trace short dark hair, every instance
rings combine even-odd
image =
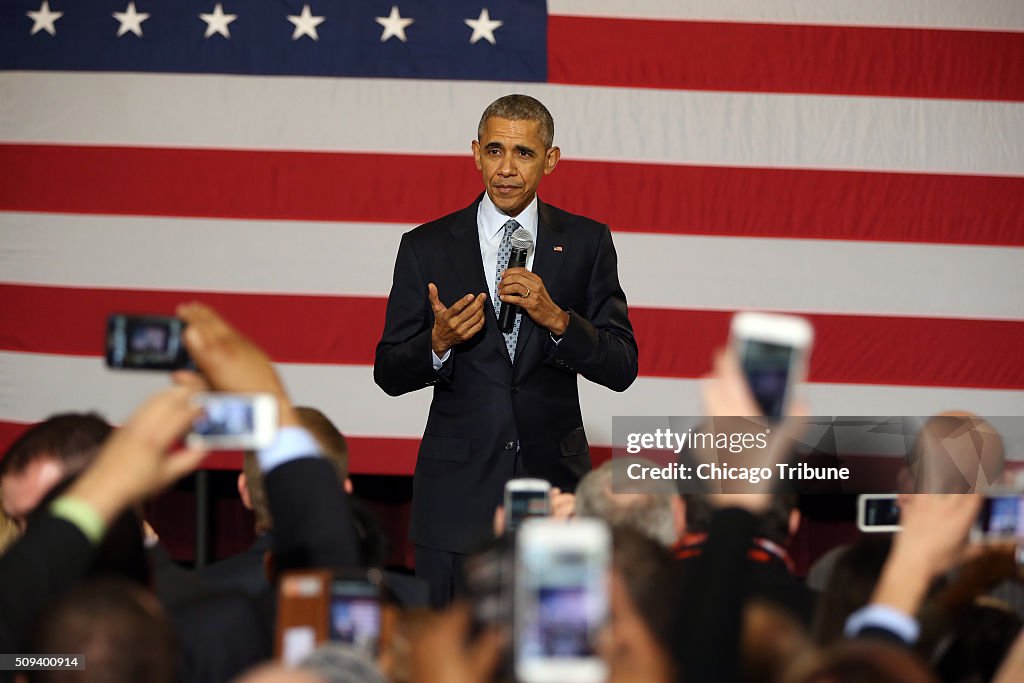
[[[769,508],[757,514],[754,532],[755,536],[766,539],[784,546],[789,541],[789,519],[791,511],[797,507],[799,499],[796,494],[782,493],[773,493]],[[686,513],[686,533],[708,533],[710,526],[710,521],[714,509],[703,494],[684,494]]]
[[[554,122],[551,113],[540,101],[527,95],[519,94],[510,94],[493,101],[484,111],[479,122],[477,134],[478,141],[482,142],[483,135],[487,120],[491,118],[500,118],[517,121],[525,120],[536,121],[540,124],[540,133],[541,139],[546,149],[551,148],[554,138]]]
[[[55,683],[63,681],[94,681],[106,683],[132,683],[139,681],[158,683],[173,683],[178,680],[177,641],[173,628],[154,597],[140,587],[122,579],[104,578],[81,583],[48,611],[40,621],[33,645],[34,652],[80,653],[85,656],[87,669],[83,671],[40,671],[29,674],[32,683]]]
[[[0,478],[10,473],[19,473],[35,461],[45,457],[54,458],[62,464],[66,475],[80,472],[89,465],[113,429],[109,423],[96,413],[65,413],[52,416],[42,422],[29,427],[8,449],[0,462]]]

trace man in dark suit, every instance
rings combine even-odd
[[[617,273],[617,259],[608,226],[540,202],[535,194],[542,178],[555,170],[561,151],[553,144],[554,120],[541,102],[523,95],[510,95],[493,102],[484,112],[472,150],[486,190],[467,208],[416,228],[402,237],[382,338],[377,347],[374,371],[376,383],[392,396],[432,386],[433,398],[415,472],[411,538],[416,545],[417,573],[429,581],[436,606],[447,604],[461,559],[487,534],[506,481],[521,476],[539,477],[570,491],[591,466],[578,395],[577,374],[617,391],[625,390],[637,375],[637,349]],[[526,228],[535,240],[525,268],[507,268],[511,232]],[[502,305],[519,306],[513,331],[503,335],[496,322]]]

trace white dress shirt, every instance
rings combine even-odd
[[[496,281],[497,256],[504,234],[503,226],[511,217],[499,210],[485,193],[479,205],[477,214],[478,234],[485,281],[489,287],[488,296],[489,314],[494,315],[494,303],[498,301]],[[538,231],[538,201],[535,195],[530,204],[514,218],[520,226],[528,230],[533,238],[534,246],[528,253],[526,268],[532,270]],[[450,356],[452,349],[448,349],[441,359],[431,349],[433,368],[438,371]]]

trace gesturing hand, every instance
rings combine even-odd
[[[217,391],[243,393],[257,392],[273,394],[278,400],[279,426],[297,425],[298,421],[283,384],[266,353],[259,347],[240,333],[210,307],[194,302],[180,305],[176,312],[187,324],[183,339],[186,347],[201,372],[202,378],[183,370],[175,373],[174,379],[177,383],[196,388],[205,388],[204,384]]]
[[[569,315],[552,300],[540,276],[524,268],[509,268],[503,274],[498,292],[502,303],[520,306],[538,326],[543,327],[556,336],[563,335],[569,323]]]
[[[476,295],[468,294],[447,308],[439,299],[437,287],[432,283],[428,283],[428,296],[435,318],[431,336],[432,349],[439,358],[452,347],[473,337],[483,328],[486,312],[484,306],[487,296],[484,292]]]
[[[181,438],[202,409],[190,401],[195,391],[187,387],[172,387],[150,397],[122,427],[116,430],[104,443],[94,463],[68,491],[67,495],[87,501],[108,524],[125,508],[160,490],[194,470],[206,454],[200,449],[190,448],[168,454],[175,442]]]

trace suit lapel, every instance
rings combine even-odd
[[[488,294],[484,328],[481,333],[496,343],[505,362],[511,363],[505,345],[504,338],[498,329],[492,301],[490,300],[493,283],[486,281],[482,259],[477,220],[478,207],[483,195],[481,194],[471,206],[461,212],[450,228],[452,238],[448,251],[453,268],[457,274],[462,288],[459,297],[468,293],[477,294],[484,292]]]
[[[557,287],[563,261],[562,251],[555,251],[555,246],[564,246],[565,233],[564,228],[547,205],[538,199],[538,234],[532,271],[541,278],[548,292],[557,303]],[[536,326],[525,312],[522,317],[515,356],[515,365],[519,366],[520,359],[525,357],[527,348]]]
[[[477,210],[479,199],[465,210],[461,211],[449,229],[452,237],[448,252],[454,270],[457,274],[463,290],[457,296],[463,296],[468,293],[490,292],[490,285],[485,281],[481,256],[477,224]],[[449,297],[454,293],[448,292]]]

